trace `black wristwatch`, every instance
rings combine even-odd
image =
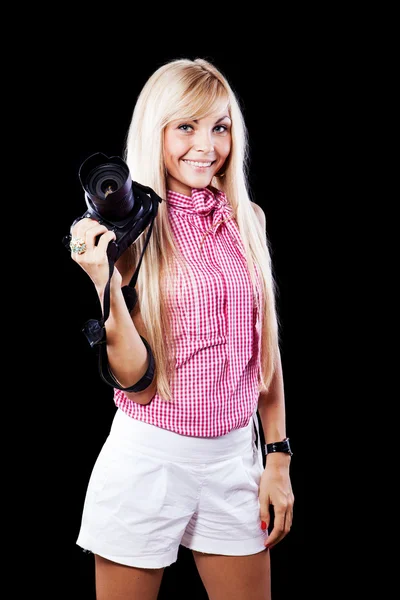
[[[285,438],[284,440],[277,442],[266,444],[265,445],[265,453],[266,455],[270,453],[281,452],[289,454],[292,457],[293,453],[290,446],[289,439],[290,438]]]

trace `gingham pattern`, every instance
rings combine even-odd
[[[114,403],[131,417],[183,435],[209,437],[220,436],[247,425],[257,405],[259,393],[261,310],[253,297],[244,251],[236,221],[232,218],[232,211],[224,193],[205,189],[193,189],[191,197],[169,191],[167,195],[168,213],[177,244],[193,270],[198,291],[183,276],[179,268],[175,267],[176,283],[174,288],[177,292],[167,297],[167,306],[172,320],[172,335],[177,345],[175,371],[171,386],[174,402],[164,402],[157,393],[149,404],[144,406],[129,400],[121,390],[114,390]],[[257,283],[257,299],[261,299],[259,271],[256,267]],[[167,350],[169,343],[165,340]]]

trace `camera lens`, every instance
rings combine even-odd
[[[118,157],[108,157],[100,152],[88,158],[81,166],[80,173],[81,184],[87,193],[88,199],[93,205],[98,213],[104,218],[118,221],[126,218],[132,212],[134,205],[134,195],[132,189],[132,183],[128,167],[124,161]]]
[[[124,184],[127,178],[127,174],[121,171],[121,169],[109,164],[104,164],[95,169],[88,175],[87,182],[87,186],[90,194],[103,199],[110,193],[112,193],[120,189]]]
[[[101,184],[101,190],[106,198],[109,193],[111,193],[115,192],[118,188],[118,187],[115,182],[116,181],[109,179],[111,180],[107,180]]]

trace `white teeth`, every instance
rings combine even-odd
[[[194,161],[184,160],[184,162],[190,165],[197,167],[207,167],[211,166],[212,162],[213,161],[207,162],[208,163]]]

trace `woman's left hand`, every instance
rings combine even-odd
[[[261,520],[265,522],[268,531],[270,520],[270,507],[273,506],[274,514],[274,521],[273,528],[269,534],[265,543],[266,547],[271,548],[279,542],[289,533],[292,524],[294,497],[290,479],[289,470],[290,456],[280,453],[276,453],[268,455],[266,465],[261,477],[259,489],[260,514]]]

